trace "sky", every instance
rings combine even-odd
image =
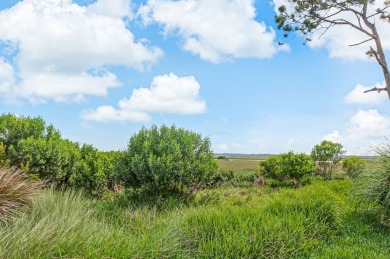
[[[82,143],[92,144],[102,150],[116,150],[125,148],[131,136],[142,128],[154,125],[174,125],[199,133],[210,138],[215,153],[281,153],[291,151],[309,153],[314,145],[325,139],[342,143],[348,154],[368,154],[373,145],[386,142],[390,132],[390,103],[386,94],[374,92],[363,94],[364,90],[385,84],[379,64],[365,56],[371,42],[353,47],[347,46],[365,40],[365,36],[349,27],[334,27],[322,36],[314,34],[311,42],[304,44],[304,38],[296,34],[283,39],[283,32],[277,30],[274,18],[276,9],[284,0],[263,1],[243,0],[73,0],[1,0],[0,6],[0,112],[29,116],[40,116],[60,130],[63,137]],[[375,20],[386,54],[390,59],[390,24]],[[376,1],[376,5],[381,5],[385,1]]]

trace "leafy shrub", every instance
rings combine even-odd
[[[342,162],[342,169],[346,172],[349,177],[354,178],[355,178],[365,170],[366,164],[365,160],[362,159],[356,156],[352,156],[352,157],[345,158]]]
[[[272,178],[278,181],[285,182],[280,184],[284,186],[287,183],[289,183],[296,187],[300,185],[302,178],[309,175],[313,173],[315,169],[314,163],[311,161],[310,157],[305,154],[295,154],[292,152],[288,153],[270,157],[265,160],[260,161],[261,170],[264,176]]]
[[[346,151],[342,150],[343,146],[339,143],[334,143],[330,141],[324,140],[319,145],[315,145],[311,152],[311,156],[313,160],[316,164],[316,170],[318,174],[324,177],[324,179],[331,179],[333,170],[336,165],[342,160],[342,156]]]
[[[49,183],[53,183],[62,186],[69,186],[69,179],[76,169],[80,160],[80,151],[77,143],[74,143],[68,140],[64,140],[57,137],[52,137],[48,139],[42,138],[34,139],[36,138],[29,137],[29,138],[20,140],[16,146],[12,146],[9,150],[9,155],[13,161],[19,161],[19,163],[26,166],[27,173],[35,176]]]
[[[4,142],[2,143],[9,148],[13,145],[14,147],[21,139],[26,139],[30,137],[35,139],[42,138],[49,138],[55,136],[59,137],[60,133],[51,125],[47,126],[44,120],[40,117],[33,117],[20,116],[13,114],[2,114],[0,117],[0,142]]]
[[[210,140],[190,131],[173,126],[169,127],[163,125],[159,128],[155,125],[148,129],[144,128],[139,132],[131,137],[126,151],[121,159],[120,165],[118,169],[118,175],[126,187],[131,187],[137,189],[146,189],[152,194],[166,196],[173,195],[186,196],[192,193],[192,191],[207,183],[212,175],[217,171],[217,165],[210,147]]]
[[[11,168],[5,169],[4,168],[0,170],[0,219],[10,216],[12,213],[17,211],[25,205],[29,203],[34,196],[36,192],[39,188],[39,183],[30,181],[26,179],[24,174],[16,170]]]
[[[114,180],[114,172],[115,168],[114,163],[119,154],[118,152],[101,152],[99,151],[91,145],[84,144],[81,148],[81,157],[76,170],[72,175],[70,181],[72,186],[84,189],[87,193],[94,197],[102,197],[105,192],[113,188]]]
[[[9,160],[7,155],[6,154],[5,150],[6,146],[1,142],[0,143],[0,169],[5,167],[9,167],[10,165],[10,160]]]

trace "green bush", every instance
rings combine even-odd
[[[342,155],[345,154],[343,147],[340,143],[334,143],[330,141],[324,140],[319,145],[315,145],[311,152],[311,156],[313,160],[316,164],[316,170],[318,174],[324,177],[324,179],[331,179],[333,170],[336,165],[342,160]]]
[[[115,159],[119,156],[119,152],[101,152],[99,151],[91,145],[84,144],[81,148],[81,157],[76,170],[72,175],[70,181],[72,186],[83,189],[89,194],[94,197],[102,197],[105,192],[113,188],[114,180],[114,167]]]
[[[1,142],[0,143],[0,169],[5,167],[9,167],[10,165],[10,160],[9,160],[7,155],[5,151],[6,146]]]
[[[51,125],[47,126],[44,120],[40,117],[33,117],[20,116],[13,114],[2,114],[0,117],[0,142],[4,142],[2,143],[9,148],[13,145],[14,147],[21,139],[26,139],[30,137],[35,139],[42,138],[49,138],[55,136],[60,137],[60,133]]]
[[[70,141],[61,139],[57,137],[51,137],[47,139],[41,138],[36,139],[31,137],[20,140],[16,146],[11,146],[9,150],[9,155],[12,161],[18,161],[23,166],[24,166],[27,173],[33,175],[46,182],[52,184],[52,183],[61,186],[69,186],[69,180],[71,176],[75,171],[80,161],[80,150],[78,144]]]
[[[365,160],[362,159],[356,156],[350,156],[352,157],[345,158],[342,162],[342,169],[346,172],[349,177],[354,178],[355,178],[365,170],[366,164]]]
[[[125,186],[137,189],[146,189],[152,194],[163,196],[177,195],[182,196],[186,196],[192,193],[192,191],[206,184],[210,178],[217,170],[217,165],[210,147],[210,140],[190,131],[181,128],[162,126],[159,128],[155,125],[148,129],[144,128],[139,132],[131,137],[126,151],[121,159],[120,165],[118,169],[118,176],[123,182]]]
[[[314,172],[315,168],[314,164],[311,160],[310,157],[305,154],[295,154],[292,152],[288,153],[270,157],[265,160],[260,161],[261,171],[266,177],[272,178],[278,181],[287,182],[293,183],[293,185],[298,186],[301,184],[301,180],[306,176],[310,175]]]

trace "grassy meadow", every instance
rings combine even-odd
[[[248,158],[226,157],[228,158],[220,159],[216,159],[217,162],[220,167],[224,169],[229,169],[241,171],[248,170],[259,170],[259,162],[262,160],[259,158]]]
[[[140,204],[131,202],[124,193],[101,200],[91,200],[80,192],[72,190],[62,191],[42,190],[34,200],[31,206],[22,213],[0,224],[0,258],[292,258],[390,258],[390,228],[380,223],[379,217],[374,213],[370,213],[370,205],[358,203],[351,193],[352,182],[347,179],[326,181],[316,178],[311,184],[298,189],[282,188],[277,189],[241,184],[245,188],[228,185],[218,188],[198,191],[192,199],[183,204],[175,198]],[[244,182],[246,178],[240,178]]]

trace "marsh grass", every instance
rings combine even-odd
[[[0,258],[191,258],[355,258],[363,255],[367,258],[390,258],[390,233],[388,227],[381,225],[376,215],[366,215],[366,208],[360,208],[350,195],[351,182],[347,180],[335,180],[329,181],[315,180],[313,184],[297,189],[272,189],[268,187],[231,187],[199,191],[191,202],[183,205],[174,200],[166,201],[162,206],[151,203],[145,207],[128,200],[123,196],[104,201],[92,201],[85,198],[82,193],[69,190],[65,192],[43,191],[33,203],[31,210],[11,220],[3,222],[0,226]]]
[[[153,258],[178,256],[185,250],[180,248],[178,229],[175,225],[175,220],[169,218],[161,220],[155,219],[151,211],[135,211],[129,215],[123,214],[123,219],[128,224],[112,224],[112,218],[105,221],[98,217],[97,212],[90,200],[86,199],[82,193],[74,191],[56,192],[46,189],[34,203],[30,212],[11,221],[4,222],[0,229],[0,258],[51,258],[55,257],[78,258]]]

